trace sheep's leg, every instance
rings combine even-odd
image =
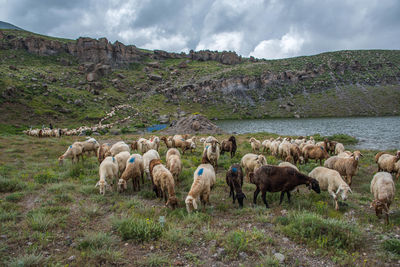
[[[335,203],[335,210],[339,210],[339,208],[336,193],[331,190],[328,189],[328,193],[332,196]]]
[[[257,199],[257,197],[260,191],[259,187],[257,187],[254,193],[253,201],[254,205],[256,205]]]
[[[279,205],[281,205],[281,204],[283,201],[284,196],[285,192],[281,192]]]
[[[269,208],[266,198],[266,191],[263,191],[262,194],[262,199],[267,209],[268,208]]]
[[[288,191],[286,193],[288,198],[288,202],[290,205],[291,201],[291,196],[290,191]]]

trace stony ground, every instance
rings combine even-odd
[[[155,198],[148,180],[141,192],[132,192],[131,188],[125,193],[108,192],[102,197],[94,186],[98,178],[98,164],[94,156],[87,156],[84,163],[58,165],[57,159],[73,141],[84,139],[80,137],[63,137],[59,139],[41,139],[14,135],[0,137],[0,256],[2,265],[15,266],[43,265],[58,266],[114,266],[276,266],[280,265],[293,266],[399,266],[400,254],[400,224],[399,200],[397,196],[391,208],[390,225],[385,225],[368,206],[373,196],[369,193],[369,183],[377,169],[373,159],[376,151],[361,151],[364,155],[358,172],[353,181],[353,193],[346,203],[341,203],[339,211],[335,211],[331,197],[325,191],[318,195],[303,188],[293,195],[292,204],[285,202],[279,207],[279,194],[266,194],[271,208],[267,210],[259,198],[256,206],[251,205],[255,185],[244,183],[244,191],[247,197],[243,209],[232,203],[225,180],[225,173],[231,164],[238,162],[243,155],[252,151],[248,142],[250,135],[237,136],[239,146],[237,155],[231,160],[226,154],[221,156],[217,176],[217,183],[211,194],[211,206],[202,211],[187,215],[183,202],[191,185],[194,171],[200,162],[200,147],[196,152],[183,155],[183,170],[177,186],[177,195],[181,204],[175,211],[165,207],[163,202]],[[130,135],[116,137],[100,136],[98,141],[123,139],[128,142],[139,137]],[[312,163],[301,165],[300,170],[307,174],[318,164]],[[278,164],[279,160],[267,154],[268,164]],[[164,161],[166,149],[162,144],[160,154]],[[262,140],[271,135],[265,134],[253,134]],[[159,224],[160,216],[164,216],[166,224]],[[216,135],[219,140],[226,139],[227,135]]]

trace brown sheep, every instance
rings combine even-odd
[[[232,195],[233,200],[233,204],[234,204],[236,199],[237,199],[240,207],[242,208],[243,206],[243,199],[247,197],[245,195],[242,191],[243,181],[243,173],[242,169],[239,164],[233,164],[229,169],[226,174],[226,182],[230,188],[230,192],[229,196],[230,198]],[[236,196],[235,194],[236,191]]]
[[[237,147],[236,140],[234,136],[232,136],[227,140],[223,140],[221,144],[221,154],[224,154],[225,151],[230,153],[231,158],[233,158],[235,155],[235,151],[236,153]]]
[[[338,171],[340,175],[346,178],[345,180],[348,185],[351,186],[352,181],[352,177],[356,174],[360,157],[364,157],[363,156],[360,151],[354,151],[350,158],[341,158],[337,156],[334,156],[330,158],[324,163],[324,167]]]
[[[106,157],[105,154],[110,150],[112,145],[109,143],[105,143],[101,145],[100,145],[99,149],[98,147],[97,155],[99,163],[101,163],[105,158]]]
[[[150,171],[152,175],[153,183],[153,189],[158,197],[164,197],[165,203],[166,206],[170,205],[174,210],[178,204],[178,200],[175,194],[175,188],[174,190],[175,185],[173,177],[169,170],[162,164],[161,160],[157,159],[150,160]]]
[[[329,158],[329,154],[327,152],[322,146],[318,146],[310,144],[308,144],[303,148],[303,152],[305,163],[308,163],[308,159],[315,159],[317,163],[318,159],[320,161],[320,165],[322,165],[322,161],[323,159],[327,159]]]

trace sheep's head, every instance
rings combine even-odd
[[[192,211],[197,209],[198,208],[197,205],[196,200],[191,196],[187,196],[186,200],[185,201],[186,206],[188,213],[191,213]]]
[[[97,182],[95,186],[95,187],[99,187],[99,190],[100,194],[104,195],[106,190],[106,188],[110,188],[110,187],[106,181],[105,180],[101,180]]]
[[[168,202],[167,200],[166,206],[170,205],[172,209],[175,209],[178,205],[178,198],[177,200],[176,196],[172,196],[168,198]]]
[[[340,185],[336,193],[337,196],[340,192],[340,195],[343,201],[346,201],[348,196],[349,191],[351,194],[352,192],[351,188],[347,185]]]
[[[371,202],[370,208],[374,208],[377,216],[383,215],[382,214],[383,211],[386,214],[388,214],[389,210],[387,204],[388,203],[382,202],[376,199]]]
[[[360,157],[364,157],[363,156],[360,151],[356,150],[358,151],[354,151],[351,156],[354,157],[354,158],[357,162],[360,158]]]
[[[119,179],[118,184],[118,192],[121,193],[126,190],[127,190],[127,182],[123,179]]]
[[[320,188],[319,183],[316,179],[312,178],[310,178],[310,182],[307,184],[309,185],[307,185],[310,190],[312,189],[313,190],[317,193],[319,194],[320,192]]]
[[[58,159],[59,163],[59,165],[63,165],[64,160],[64,156],[60,156]]]
[[[205,143],[206,141],[206,139],[204,138],[202,138],[199,140],[201,143]]]
[[[251,143],[255,142],[255,138],[253,137],[251,137],[249,141]]]
[[[260,154],[259,156],[258,154],[256,161],[257,161],[257,165],[260,165],[257,167],[263,166],[261,165],[266,165],[267,163],[267,161],[264,155]]]
[[[241,207],[242,209],[243,205],[243,201],[246,197],[244,193],[242,192],[238,192],[240,193],[237,193],[236,197],[238,201],[239,205],[239,207]]]

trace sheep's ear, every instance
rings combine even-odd
[[[98,181],[95,186],[95,188],[99,186],[99,181]]]
[[[363,154],[360,153],[360,156],[363,157],[364,157]]]
[[[196,211],[198,207],[195,199],[193,198],[192,204],[193,204],[194,209],[196,209]]]

